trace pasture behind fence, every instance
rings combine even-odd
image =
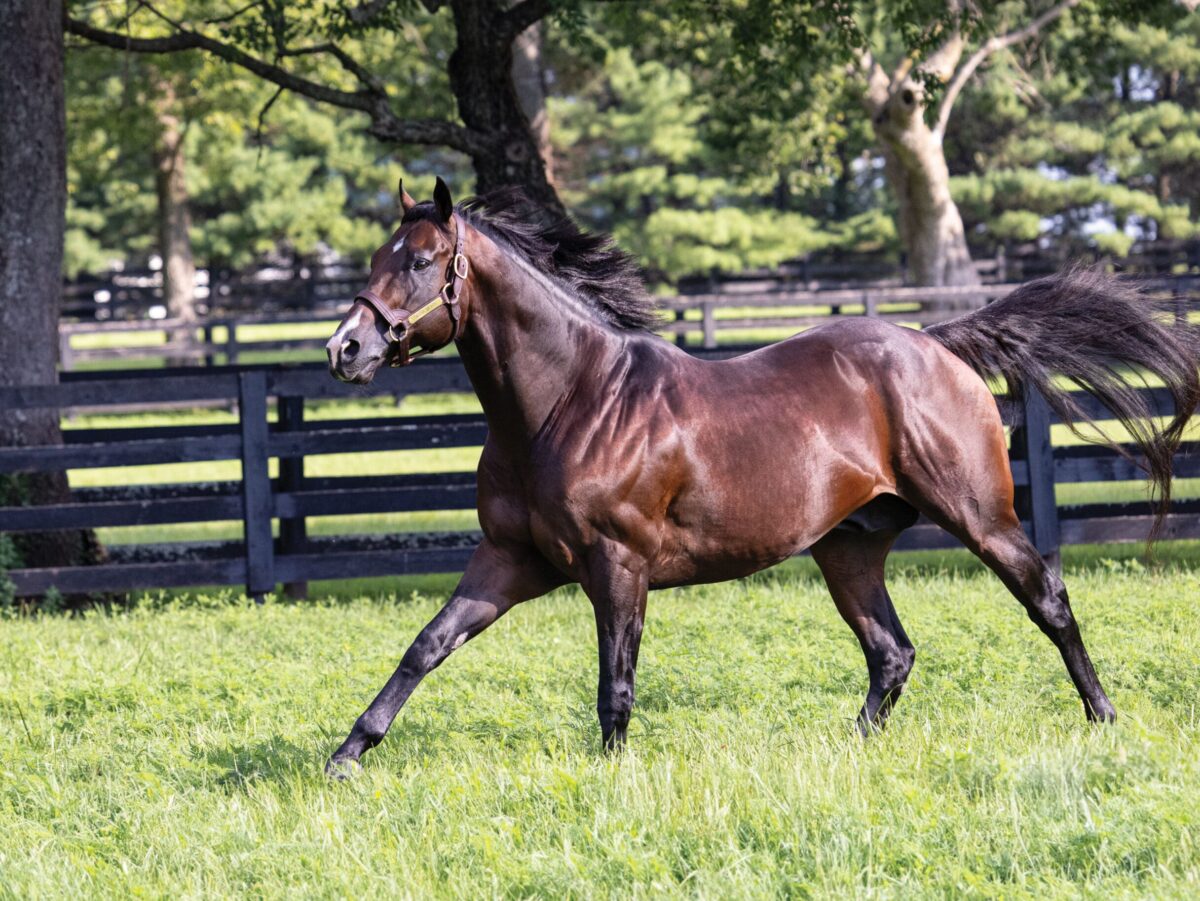
[[[831,316],[858,315],[924,327],[1001,298],[1019,287],[1019,283],[994,283],[975,286],[930,288],[868,283],[851,287],[813,287],[814,283],[776,275],[771,277],[730,279],[709,285],[692,284],[689,292],[660,300],[665,319],[660,331],[681,346],[714,349],[724,343],[762,341],[826,322]],[[325,298],[305,308],[213,316],[195,323],[164,319],[66,322],[60,324],[60,369],[70,372],[80,367],[150,365],[236,365],[253,359],[279,361],[281,356],[321,359],[327,335],[299,334],[307,326],[334,322],[343,314],[352,294],[340,299]],[[1148,289],[1176,296],[1182,303],[1200,294],[1200,273],[1140,280]]]
[[[474,473],[461,472],[387,476],[359,475],[315,478],[306,473],[305,460],[321,454],[481,445],[487,432],[483,415],[406,416],[308,421],[304,415],[308,403],[375,396],[471,391],[458,360],[423,360],[405,370],[385,370],[368,388],[338,384],[321,366],[246,367],[65,374],[61,385],[0,387],[0,405],[21,409],[117,408],[133,404],[177,407],[214,402],[237,406],[235,424],[148,426],[66,430],[63,446],[0,448],[0,473],[43,472],[86,468],[220,460],[240,460],[241,481],[76,489],[69,503],[32,507],[0,507],[0,533],[238,520],[242,525],[242,540],[112,546],[109,561],[98,566],[11,570],[8,575],[19,594],[110,592],[195,585],[242,585],[250,595],[262,595],[284,585],[300,595],[307,580],[461,571],[479,536],[471,531],[311,537],[306,530],[307,517],[371,513],[474,509]],[[1023,521],[1041,553],[1053,557],[1061,544],[1143,541],[1150,527],[1148,502],[1055,505],[1055,484],[1138,480],[1142,476],[1135,464],[1102,446],[1055,447],[1051,439],[1052,416],[1039,397],[1000,403],[1013,430],[1011,457]],[[1163,532],[1166,538],[1200,538],[1200,500],[1177,502]],[[897,541],[897,550],[955,547],[957,540],[924,519]],[[1200,476],[1200,457],[1190,443],[1176,460],[1178,476]],[[709,359],[736,354],[745,347],[693,351]],[[1089,400],[1083,404],[1100,419],[1104,411]],[[1167,404],[1164,392],[1151,390],[1155,404]],[[270,477],[270,460],[278,460],[278,475]]]

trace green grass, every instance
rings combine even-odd
[[[288,605],[182,595],[122,613],[0,622],[0,889],[8,897],[242,896],[527,897],[1194,897],[1200,888],[1200,719],[1200,629],[1193,611],[1200,578],[1186,569],[1156,569],[1074,552],[1066,574],[1093,658],[1122,716],[1115,728],[1089,728],[1057,655],[993,578],[953,555],[896,558],[891,590],[918,651],[917,667],[888,732],[863,743],[850,730],[866,682],[860,652],[806,561],[739,582],[657,593],[650,598],[630,752],[613,760],[597,754],[594,629],[588,603],[575,589],[518,608],[429,677],[355,781],[331,785],[319,767],[451,585],[447,578],[389,585],[403,595]]]

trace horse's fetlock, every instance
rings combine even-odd
[[[365,715],[356,721],[352,735],[364,744],[364,748],[373,748],[383,740],[387,730],[387,724],[378,723]]]

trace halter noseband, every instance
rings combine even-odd
[[[462,286],[469,272],[469,263],[463,252],[464,242],[463,222],[455,212],[452,217],[456,233],[454,253],[446,273],[446,281],[437,296],[415,311],[393,309],[377,294],[369,289],[361,290],[354,299],[368,305],[390,325],[385,335],[389,341],[388,362],[391,367],[407,366],[416,357],[436,352],[461,336],[463,324],[459,302]],[[415,353],[410,352],[412,329],[418,321],[442,306],[446,307],[453,325],[452,338],[434,347],[424,347]]]

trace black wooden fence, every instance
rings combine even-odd
[[[240,541],[113,546],[102,565],[56,569],[16,569],[7,574],[19,594],[105,592],[192,585],[244,585],[250,595],[262,595],[282,584],[298,595],[307,581],[461,570],[479,536],[465,532],[325,537],[307,536],[304,518],[347,514],[472,509],[475,502],[474,473],[316,478],[305,474],[304,459],[320,454],[481,445],[487,430],[482,415],[455,415],[305,421],[306,403],[367,395],[470,391],[470,386],[457,359],[423,361],[405,370],[385,370],[369,388],[339,385],[320,366],[240,367],[65,375],[60,385],[0,388],[0,407],[58,409],[119,407],[135,404],[181,405],[220,402],[237,406],[237,424],[168,426],[66,430],[62,446],[0,448],[0,474],[215,460],[240,460],[243,477],[238,481],[75,489],[70,502],[46,506],[0,508],[0,533],[241,520],[244,538]],[[1025,523],[1042,554],[1053,556],[1061,544],[1144,540],[1149,527],[1149,505],[1144,502],[1060,507],[1055,504],[1055,483],[1137,480],[1142,475],[1135,465],[1104,447],[1053,447],[1050,439],[1052,418],[1040,397],[1018,404],[1001,403],[1005,418],[1013,424],[1012,465]],[[1164,537],[1200,538],[1200,500],[1176,503]],[[924,520],[902,536],[897,549],[954,547],[955,539]],[[1200,476],[1200,456],[1190,444],[1176,461],[1180,476]],[[706,357],[728,356],[740,349],[695,352]],[[268,473],[272,457],[280,461],[276,478]],[[1166,405],[1162,391],[1153,391],[1155,404]]]

